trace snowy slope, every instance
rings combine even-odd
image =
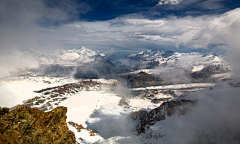
[[[44,77],[46,76],[38,77],[30,77],[24,76],[26,77],[12,77],[1,79],[0,84],[0,106],[3,107],[12,107],[22,103],[25,100],[33,98],[36,96],[40,96],[41,95],[36,93],[33,91],[37,90],[55,86],[62,85],[68,83],[76,82],[76,80],[65,77]]]

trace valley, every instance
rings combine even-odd
[[[113,61],[105,56],[82,47],[78,50],[66,51],[63,54],[65,59],[71,57],[72,53],[86,51],[90,53],[91,58],[86,63],[76,64],[71,63],[78,60],[81,61],[80,55],[75,57],[66,63],[42,63],[41,69],[33,69],[7,77],[1,79],[0,88],[0,94],[7,97],[1,97],[0,104],[1,107],[8,107],[10,112],[24,106],[44,112],[50,112],[62,106],[67,108],[66,119],[66,123],[70,131],[74,133],[77,143],[86,143],[84,144],[97,143],[159,143],[157,141],[169,142],[174,132],[168,130],[160,123],[167,123],[163,125],[171,125],[173,119],[177,120],[189,115],[194,115],[195,111],[202,102],[202,98],[194,95],[197,93],[208,93],[214,91],[218,92],[219,87],[222,82],[225,86],[232,78],[230,72],[230,66],[213,54],[204,55],[196,54],[179,54],[172,51],[165,53],[157,49],[140,53],[136,55],[132,55],[128,56],[129,63],[134,63],[137,58],[141,66],[140,70],[138,66],[126,68],[126,66],[118,63],[122,60]],[[181,65],[177,62],[190,57],[198,57],[198,63],[188,60],[188,64]],[[154,62],[154,66],[148,67]],[[155,127],[160,124],[161,126]]]

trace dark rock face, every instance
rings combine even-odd
[[[108,79],[116,79],[121,82],[123,83],[127,82],[127,84],[126,86],[130,88],[134,88],[150,86],[155,86],[162,85],[163,82],[161,78],[159,77],[161,76],[151,75],[153,74],[148,74],[144,72],[141,72],[137,74],[125,74],[113,75],[109,75],[109,76],[105,78]]]
[[[153,75],[145,73],[146,72],[141,72],[135,75],[128,76],[128,86],[134,88],[138,87],[142,87],[150,85],[156,85],[161,84],[162,80],[160,78],[156,77],[153,76]]]
[[[148,114],[147,111],[141,110],[140,111],[134,112],[130,114],[130,116],[133,120],[137,120],[135,119],[139,118],[139,120],[143,120],[147,115]]]
[[[6,113],[0,117],[0,143],[14,143],[25,144],[32,143],[36,144],[49,143],[56,143],[61,144],[70,143],[74,144],[76,141],[74,133],[68,129],[66,122],[66,118],[67,107],[58,107],[49,112],[43,112],[37,109],[30,108],[26,106],[19,106],[14,110],[10,112]]]
[[[218,74],[223,73],[230,72],[230,70],[221,65],[210,65],[208,66],[207,66],[200,71],[195,72],[191,73],[191,77],[194,79],[198,79],[201,78],[205,80],[207,80],[207,82],[210,82],[215,80],[209,77],[213,74]]]
[[[75,78],[92,79],[96,79],[101,78],[110,74],[113,74],[118,73],[119,70],[118,69],[115,63],[110,59],[106,57],[98,56],[95,59],[95,61],[85,64],[84,65],[77,68],[77,72],[74,75]]]
[[[156,99],[157,98],[153,99],[152,98],[151,102],[156,104],[162,101],[167,101],[171,99],[172,98],[162,98]]]
[[[136,120],[138,117],[141,122],[136,128],[136,132],[137,130],[138,134],[145,133],[146,129],[148,129],[150,125],[154,125],[157,121],[160,121],[166,119],[166,117],[169,117],[175,114],[176,114],[179,116],[183,115],[191,111],[191,107],[193,107],[197,102],[197,100],[193,101],[192,100],[180,99],[181,100],[171,101],[165,102],[157,108],[154,109],[149,112],[141,110],[140,111],[131,113],[130,116],[133,120]]]
[[[233,83],[235,82],[230,82],[229,85],[231,85],[233,87],[240,87],[240,82],[237,82]]]

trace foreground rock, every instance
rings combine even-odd
[[[4,112],[1,112],[0,119],[0,143],[17,143],[21,144],[36,143],[54,143],[63,144],[67,143],[71,144],[75,144],[76,142],[75,136],[73,132],[69,130],[66,122],[66,118],[67,108],[65,107],[58,107],[49,112],[43,112],[37,109],[30,108],[26,106],[21,106],[10,112],[4,109]]]

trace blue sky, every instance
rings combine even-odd
[[[14,49],[27,50],[31,48],[46,51],[57,51],[61,49],[76,49],[83,45],[89,49],[112,53],[117,51],[132,52],[138,52],[144,50],[158,48],[164,50],[172,50],[180,52],[199,52],[203,53],[211,51],[222,54],[237,46],[231,46],[233,37],[240,37],[233,32],[240,30],[238,28],[240,16],[238,16],[240,4],[240,0],[113,0],[84,0],[80,1],[76,0],[66,1],[50,0],[34,0],[36,1],[26,0],[21,1],[15,0],[0,0],[0,12],[1,50],[10,49]]]
[[[235,1],[229,0],[162,0],[164,1],[158,0],[117,0],[113,1],[107,0],[98,0],[94,1],[90,0],[85,2],[91,6],[91,10],[80,18],[90,21],[95,21],[100,20],[100,21],[113,19],[119,17],[123,15],[134,14],[138,14],[150,19],[157,19],[167,17],[170,15],[180,16],[180,17],[189,15],[193,16],[197,16],[209,14],[220,14],[240,6],[240,1],[236,0]]]

